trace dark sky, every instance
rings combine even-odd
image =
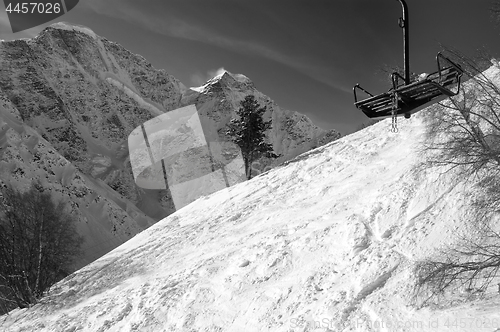
[[[401,6],[398,0],[80,0],[79,4],[69,13],[42,26],[15,34],[11,33],[6,14],[0,3],[0,39],[9,40],[34,36],[45,27],[60,20],[89,27],[97,34],[122,45],[134,53],[141,54],[157,68],[164,69],[188,86],[198,86],[222,68],[234,73],[241,73],[252,79],[258,89],[272,98],[282,107],[306,114],[320,127],[336,129],[346,135],[368,119],[353,106],[352,86],[359,83],[374,94],[388,90],[387,75],[383,70],[387,66],[402,66],[403,60],[402,32],[397,23],[401,13]],[[489,12],[494,0],[407,0],[410,19],[410,70],[416,73],[436,71],[435,56],[442,44],[458,50],[470,56],[476,55],[479,49],[486,48],[492,56],[500,57],[500,31]]]

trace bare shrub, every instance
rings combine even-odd
[[[66,276],[73,259],[80,253],[80,249],[83,239],[77,235],[73,218],[65,210],[65,205],[62,201],[54,203],[51,194],[38,183],[34,183],[28,191],[23,192],[17,191],[10,186],[1,189],[0,216],[0,298],[5,308],[11,308],[13,304],[22,308],[27,307],[35,303],[51,285]]]
[[[426,156],[430,156],[423,167],[438,167],[445,172],[454,171],[456,182],[470,181],[476,189],[477,194],[472,200],[470,218],[467,223],[467,232],[457,236],[456,242],[441,249],[433,256],[418,262],[415,267],[416,278],[415,297],[421,299],[422,304],[428,304],[441,297],[459,290],[465,291],[465,299],[480,296],[497,276],[500,268],[500,234],[495,226],[496,221],[493,217],[500,209],[500,90],[495,80],[487,76],[484,72],[486,62],[471,59],[456,51],[448,50],[452,59],[465,69],[466,80],[459,95],[428,108],[425,118],[428,126],[427,141],[424,145],[422,151]],[[496,61],[488,60],[490,65]]]

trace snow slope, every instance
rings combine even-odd
[[[425,136],[425,110],[399,123],[400,133],[389,133],[390,119],[306,153],[283,165],[248,181],[199,199],[169,216],[93,263],[78,271],[53,287],[48,297],[32,308],[14,311],[0,320],[4,331],[486,331],[498,331],[500,295],[493,289],[488,290],[484,299],[469,303],[457,301],[455,306],[440,309],[425,307],[419,310],[409,304],[409,290],[414,279],[411,268],[414,261],[427,256],[441,244],[453,241],[456,230],[462,228],[467,212],[467,201],[472,191],[462,184],[450,185],[451,174],[439,176],[436,170],[426,170],[418,167],[424,157],[418,153]]]

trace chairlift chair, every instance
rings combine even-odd
[[[370,118],[382,118],[393,117],[393,129],[395,129],[395,120],[397,116],[404,115],[405,118],[409,118],[414,113],[430,105],[452,96],[458,94],[460,87],[460,82],[463,71],[461,67],[443,55],[441,52],[437,54],[436,58],[438,70],[419,79],[413,82],[410,81],[409,60],[408,26],[408,13],[407,6],[404,0],[397,0],[402,4],[403,10],[403,18],[400,18],[399,23],[400,27],[403,28],[404,50],[404,77],[395,71],[391,76],[392,82],[392,86],[389,91],[375,96],[364,89],[357,83],[353,89],[355,102],[354,105]],[[360,90],[371,97],[358,101],[357,90]]]

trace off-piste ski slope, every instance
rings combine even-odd
[[[399,133],[390,133],[390,119],[303,154],[296,159],[248,181],[199,199],[164,219],[106,255],[55,285],[46,298],[32,308],[15,310],[0,320],[3,331],[434,331],[500,331],[500,294],[493,284],[480,299],[465,303],[463,294],[454,294],[443,307],[414,307],[410,302],[412,286],[415,280],[412,268],[416,260],[427,257],[443,244],[451,243],[467,224],[469,200],[475,193],[471,183],[456,183],[453,172],[439,176],[440,170],[419,167],[426,157],[420,151],[426,136],[426,120],[433,115],[429,109],[416,113],[410,120],[399,119]]]

